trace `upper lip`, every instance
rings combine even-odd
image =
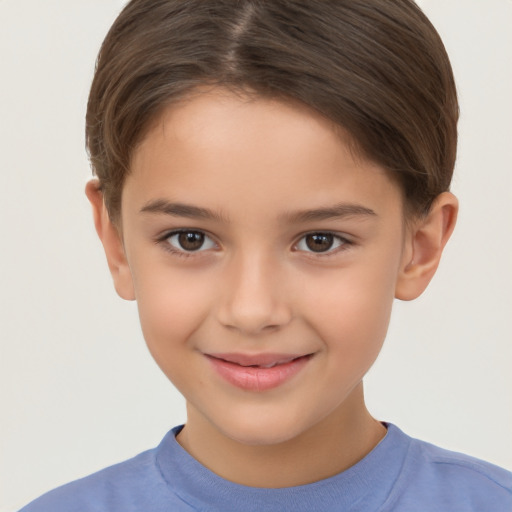
[[[249,354],[237,353],[211,353],[205,354],[209,357],[222,360],[242,366],[268,366],[288,363],[295,359],[311,355],[312,354],[294,354],[272,353]]]

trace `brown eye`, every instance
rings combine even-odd
[[[178,241],[180,245],[184,250],[191,251],[195,251],[201,248],[204,242],[204,234],[197,232],[183,232],[178,235]]]
[[[315,234],[306,235],[305,239],[306,245],[311,251],[316,252],[323,252],[327,251],[332,248],[334,240],[334,235],[330,234],[317,233]]]
[[[296,245],[296,249],[301,251],[320,254],[324,253],[329,254],[338,252],[338,251],[349,247],[353,243],[342,236],[327,232],[315,232],[304,235]]]
[[[166,238],[167,243],[175,250],[179,252],[198,252],[207,249],[211,249],[215,247],[215,242],[201,231],[181,231],[172,233],[168,236]]]

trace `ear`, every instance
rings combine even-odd
[[[135,300],[135,296],[131,272],[126,257],[124,247],[120,233],[118,229],[113,223],[110,218],[104,203],[103,196],[97,179],[93,179],[87,183],[85,191],[88,198],[92,206],[95,228],[104,248],[108,264],[114,283],[115,288],[119,296],[126,300]]]
[[[447,191],[437,197],[427,215],[419,219],[406,229],[406,239],[404,247],[404,255],[395,290],[395,297],[402,300],[412,300],[418,297],[425,290],[435,273],[439,264],[443,250],[452,233],[455,226],[458,210],[458,202],[455,196]]]

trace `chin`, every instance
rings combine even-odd
[[[267,433],[239,432],[232,436],[228,434],[231,439],[236,442],[248,446],[273,446],[288,442],[295,437],[288,432],[282,433],[282,435],[278,435]]]
[[[247,414],[245,417],[237,418],[229,423],[225,422],[219,429],[225,436],[236,442],[249,446],[269,446],[276,445],[290,441],[302,434],[305,429],[301,429],[298,423],[291,418],[267,418],[260,416],[257,421],[253,416],[249,418]]]

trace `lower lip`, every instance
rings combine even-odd
[[[313,356],[309,355],[292,360],[292,361],[269,368],[243,366],[210,356],[207,356],[212,365],[221,377],[233,385],[244,390],[261,392],[275,388],[283,384],[300,372],[311,358]]]

